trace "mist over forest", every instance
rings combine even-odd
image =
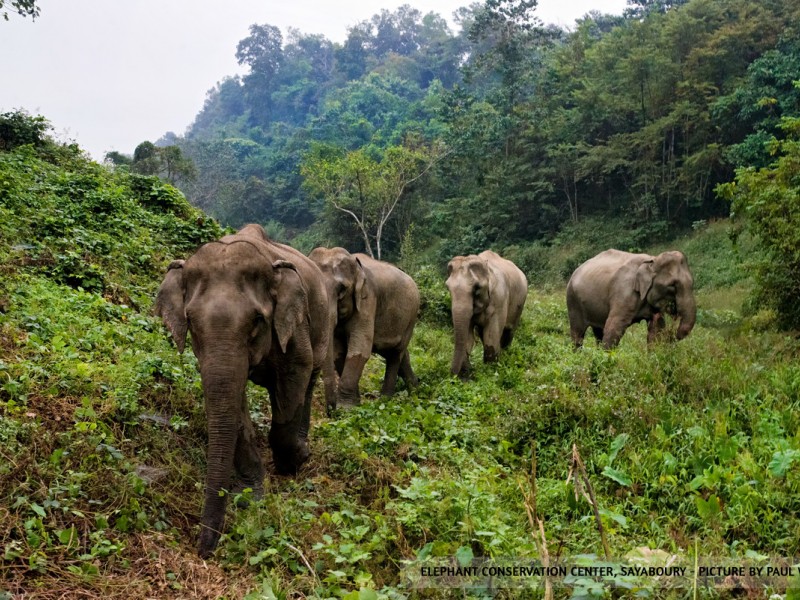
[[[334,243],[355,251],[375,252],[380,207],[408,181],[380,239],[384,258],[397,259],[406,236],[437,261],[483,249],[514,247],[521,260],[536,261],[537,251],[557,239],[559,233],[596,219],[620,231],[616,244],[631,249],[687,231],[693,223],[729,216],[730,204],[718,194],[717,185],[733,181],[738,168],[762,168],[772,161],[769,139],[783,139],[782,118],[796,113],[800,92],[793,82],[798,76],[798,9],[794,2],[672,1],[633,1],[623,16],[589,13],[570,31],[538,23],[534,2],[479,2],[457,11],[456,31],[435,11],[425,14],[409,6],[382,11],[350,28],[343,44],[293,29],[284,33],[270,24],[254,24],[234,52],[249,73],[218,82],[184,135],[167,134],[157,145],[176,144],[196,168],[193,178],[172,177],[192,203],[230,226],[261,221],[273,232],[305,248]],[[373,182],[370,190],[355,190],[359,175]]]

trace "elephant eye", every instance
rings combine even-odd
[[[266,320],[262,313],[258,312],[255,316],[253,322],[253,327],[250,335],[251,339],[253,339],[258,336],[259,332],[260,332],[261,326]]]

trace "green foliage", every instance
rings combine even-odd
[[[773,155],[778,156],[771,166],[755,170],[751,168],[737,170],[736,181],[719,187],[719,194],[732,201],[732,209],[735,214],[744,218],[746,225],[757,237],[764,252],[763,260],[758,263],[757,274],[758,284],[756,302],[776,309],[782,325],[789,328],[800,328],[800,306],[796,300],[800,287],[800,163],[800,119],[786,117],[781,126],[788,138],[784,140],[773,140],[770,145]]]
[[[459,10],[459,31],[451,32],[443,18],[405,6],[378,14],[352,27],[342,45],[291,29],[285,37],[274,25],[256,25],[238,46],[237,58],[251,71],[243,77],[230,77],[209,92],[206,104],[185,138],[173,140],[198,167],[198,180],[179,183],[193,203],[232,225],[273,220],[283,225],[286,237],[325,238],[330,244],[361,248],[364,236],[356,220],[322,201],[316,169],[308,169],[313,144],[323,144],[379,163],[384,152],[413,138],[444,150],[443,157],[413,189],[413,199],[392,225],[385,255],[396,260],[407,225],[415,224],[419,250],[445,260],[457,254],[509,248],[536,272],[546,251],[587,219],[617,220],[627,227],[608,246],[635,246],[677,236],[696,222],[726,217],[730,207],[715,196],[714,186],[731,180],[736,165],[766,166],[769,158],[763,142],[780,133],[776,123],[796,105],[797,93],[791,84],[799,58],[794,25],[800,17],[796,4],[759,0],[637,2],[623,18],[591,13],[572,31],[541,27],[532,2],[490,0]]]
[[[13,149],[20,146],[29,144],[36,147],[41,147],[48,141],[47,133],[51,128],[50,123],[41,115],[31,116],[23,111],[0,113],[0,151]]]
[[[382,153],[365,149],[344,153],[340,148],[323,145],[315,145],[300,168],[305,180],[305,184],[313,194],[323,197],[332,214],[331,220],[345,221],[340,227],[355,232],[345,245],[352,247],[360,246],[369,254],[380,260],[388,241],[385,233],[393,220],[402,212],[403,204],[407,197],[406,189],[426,173],[435,159],[435,150],[415,144],[415,140],[409,139],[401,146],[392,146]],[[408,226],[408,222],[399,231],[399,237],[404,236]],[[399,239],[395,238],[393,242],[398,243]]]
[[[552,556],[595,557],[602,551],[592,509],[569,477],[573,444],[581,452],[613,555],[621,558],[650,548],[689,562],[697,545],[713,556],[796,556],[800,550],[797,340],[772,330],[773,322],[797,328],[798,123],[791,119],[797,89],[786,87],[796,62],[797,3],[742,0],[634,3],[629,18],[586,17],[574,32],[538,32],[529,2],[488,1],[460,11],[462,31],[451,35],[444,20],[406,6],[355,25],[343,45],[266,25],[253,27],[236,56],[251,72],[216,85],[191,131],[174,146],[198,165],[198,180],[180,182],[194,203],[233,223],[269,220],[270,232],[312,245],[381,239],[416,279],[424,304],[409,352],[421,386],[380,399],[383,363],[373,356],[361,382],[365,402],[347,413],[323,417],[321,392],[315,392],[311,459],[296,478],[268,477],[264,498],[236,497],[250,507],[231,512],[215,561],[203,564],[194,555],[204,467],[205,425],[200,382],[191,352],[179,357],[148,308],[167,263],[225,232],[169,185],[114,158],[115,170],[88,162],[78,147],[52,143],[43,118],[6,112],[0,152],[0,554],[4,593],[148,597],[204,593],[211,597],[401,598],[413,593],[401,573],[406,562],[440,559],[540,558],[522,492],[536,447],[536,503]],[[643,326],[633,326],[617,349],[607,353],[591,342],[575,353],[569,339],[562,283],[583,260],[608,247],[655,253],[671,247],[686,251],[696,282],[699,322],[686,341],[647,347]],[[448,374],[453,339],[442,264],[453,255],[491,246],[520,263],[533,285],[515,341],[494,364],[484,365],[475,347],[473,380],[464,383]],[[574,597],[612,596],[621,581],[568,580]],[[270,419],[266,392],[250,386],[251,413],[265,445]],[[718,187],[748,228],[712,220],[729,209],[710,190],[731,178],[732,162],[743,165],[733,183]],[[349,229],[310,192],[344,203],[365,231]],[[758,263],[754,311],[741,311],[751,263]],[[130,160],[149,172],[160,148],[144,143]],[[388,220],[385,199],[395,197],[402,209]],[[427,149],[444,145],[446,154],[435,162]],[[691,226],[695,232],[677,241],[669,237]],[[645,583],[636,593],[659,593]]]
[[[177,190],[153,177],[111,171],[89,160],[77,149],[45,139],[38,149],[29,143],[0,153],[0,421],[3,462],[0,466],[0,543],[4,590],[14,594],[30,591],[30,579],[41,578],[42,586],[77,590],[102,585],[109,572],[125,578],[137,553],[156,545],[159,535],[180,540],[186,535],[184,513],[195,499],[194,484],[201,476],[203,422],[198,410],[199,384],[193,359],[178,356],[149,311],[155,290],[168,261],[223,233],[217,224],[189,205]],[[135,595],[148,595],[143,586],[134,582]]]
[[[132,159],[118,153],[110,153],[106,154],[106,160],[117,166],[127,166],[134,173],[145,175],[153,175],[161,177],[173,185],[180,181],[191,181],[197,176],[196,168],[192,160],[184,156],[180,147],[175,145],[157,146],[151,142],[145,141],[138,145],[135,150]]]
[[[8,3],[17,14],[24,17],[29,16],[34,20],[40,13],[40,7],[37,3],[37,0],[9,0]],[[8,11],[4,10],[7,0],[0,0],[0,9],[4,20],[9,21]]]
[[[323,416],[322,390],[315,392],[311,460],[296,478],[268,477],[261,501],[242,494],[249,507],[231,511],[216,559],[205,564],[194,556],[204,468],[205,426],[201,387],[192,355],[179,356],[147,309],[167,262],[224,233],[158,178],[109,170],[68,149],[22,147],[0,154],[0,442],[0,543],[5,592],[18,595],[31,591],[119,596],[169,596],[207,588],[214,597],[316,597],[400,599],[410,593],[402,573],[406,561],[538,558],[522,493],[534,441],[537,460],[537,504],[551,551],[563,556],[600,554],[592,509],[567,481],[574,443],[581,450],[613,554],[619,558],[648,547],[691,560],[691,540],[700,539],[706,552],[719,556],[753,552],[793,557],[800,550],[796,500],[800,489],[797,399],[800,388],[797,341],[767,330],[725,305],[700,302],[705,314],[686,341],[646,348],[644,327],[634,325],[615,352],[605,352],[590,342],[579,353],[572,350],[562,292],[530,291],[520,330],[496,364],[483,365],[475,348],[473,381],[461,382],[447,373],[453,345],[444,272],[429,264],[411,233],[402,244],[402,259],[420,287],[424,307],[409,352],[421,385],[412,391],[401,386],[395,398],[379,398],[383,361],[371,358],[362,379],[363,405],[330,418]],[[728,224],[697,224],[695,233],[676,246],[689,249],[702,291],[730,290],[743,256],[731,251]],[[643,244],[647,237],[594,222],[576,224],[559,244],[535,249],[536,260],[556,273],[579,255],[614,238]],[[266,445],[270,406],[263,390],[250,386],[251,414]],[[567,581],[574,594],[609,594],[617,579]]]

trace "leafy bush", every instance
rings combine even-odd
[[[734,183],[718,186],[718,192],[724,197],[732,201],[732,213],[738,217],[744,217],[747,226],[757,238],[764,253],[756,268],[757,287],[755,302],[776,308],[780,324],[788,328],[800,328],[800,304],[797,300],[800,289],[800,118],[784,118],[782,127],[788,138],[784,140],[773,139],[770,145],[771,153],[779,156],[771,166],[760,169],[738,169]]]
[[[474,379],[465,383],[448,374],[452,343],[448,296],[440,266],[426,265],[410,246],[404,253],[425,303],[409,349],[421,385],[411,391],[402,385],[393,399],[379,398],[384,361],[371,357],[362,378],[363,404],[333,418],[325,417],[321,390],[315,391],[311,458],[296,477],[269,476],[264,498],[230,514],[215,560],[200,562],[193,548],[201,506],[206,436],[202,391],[193,354],[177,355],[160,323],[146,314],[166,262],[223,231],[194,209],[182,219],[179,198],[156,181],[108,171],[71,150],[23,148],[0,154],[0,567],[5,595],[136,597],[298,597],[399,599],[415,594],[402,574],[405,563],[456,557],[538,559],[524,494],[535,447],[537,504],[551,553],[566,557],[601,552],[592,508],[569,479],[573,444],[582,454],[612,552],[618,557],[647,547],[692,563],[696,539],[707,555],[796,555],[800,550],[800,442],[798,341],[770,330],[768,312],[747,320],[720,299],[738,279],[726,224],[703,225],[675,247],[691,248],[691,260],[709,291],[694,330],[684,342],[646,347],[644,326],[633,326],[617,349],[608,353],[590,341],[577,353],[570,342],[562,286],[552,293],[532,288],[515,341],[494,364],[483,364],[475,346]],[[588,231],[586,239],[564,239],[552,247],[511,250],[520,261],[555,274],[608,240]],[[270,408],[265,390],[250,385],[251,417],[266,447]],[[592,582],[594,596],[615,594],[612,580]],[[587,595],[585,583],[575,582],[573,596]],[[463,597],[463,589],[431,594]]]
[[[49,121],[40,115],[32,116],[23,111],[0,113],[0,151],[13,149],[23,145],[31,145],[37,147],[43,146],[49,141],[46,134],[51,128]]]

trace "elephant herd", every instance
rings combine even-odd
[[[341,248],[316,248],[307,257],[291,247],[270,240],[261,226],[250,224],[236,233],[204,245],[186,260],[172,261],[158,291],[153,311],[162,318],[181,353],[185,348],[186,333],[190,331],[202,381],[208,430],[207,472],[198,551],[203,558],[211,555],[222,533],[227,493],[251,488],[257,498],[262,492],[265,472],[245,394],[248,380],[269,390],[272,420],[268,438],[277,472],[294,474],[309,456],[308,438],[313,387],[322,371],[327,410],[359,403],[359,381],[366,362],[374,352],[387,361],[381,395],[392,395],[399,375],[410,388],[419,382],[411,367],[408,347],[420,306],[420,294],[412,278],[398,268],[363,254],[352,254]],[[577,348],[589,326],[606,348],[614,347],[630,323],[647,320],[649,341],[664,328],[663,313],[681,317],[677,338],[686,337],[693,327],[696,312],[689,269],[683,254],[669,251],[655,257],[609,250],[587,261],[575,271],[566,289],[571,335]],[[477,335],[482,341],[484,362],[492,361],[510,344],[520,320],[528,289],[527,278],[513,263],[488,250],[476,255],[455,257],[449,262],[447,284],[451,296],[455,346],[450,372],[464,379],[470,375],[469,355]]]

